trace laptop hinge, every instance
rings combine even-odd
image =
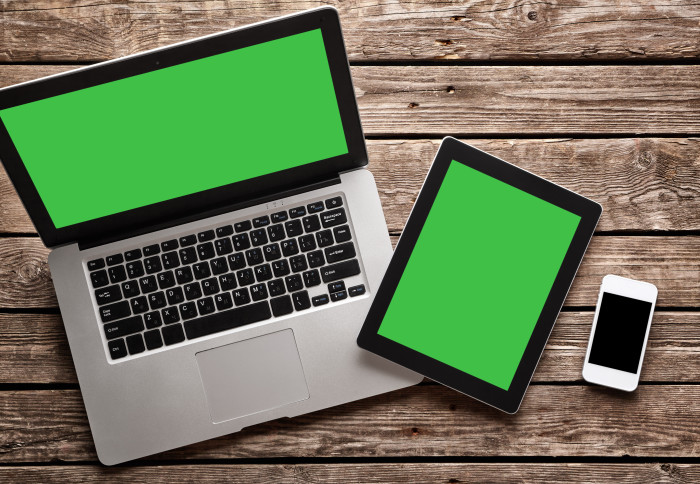
[[[142,226],[129,231],[123,231],[118,234],[111,234],[105,237],[81,241],[78,242],[79,250],[84,250],[110,243],[149,233],[190,222],[207,218],[228,212],[234,211],[303,193],[333,185],[340,183],[340,177],[338,173],[335,176],[305,185],[282,191],[277,191],[273,194],[266,195],[240,202],[225,205],[168,221],[146,226]]]

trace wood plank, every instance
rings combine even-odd
[[[22,466],[0,467],[0,480],[16,483],[61,483],[70,482],[75,484],[99,482],[103,484],[121,483],[126,481],[177,484],[188,484],[192,482],[225,482],[230,483],[273,482],[281,484],[295,484],[312,482],[337,483],[357,482],[368,483],[402,482],[415,484],[430,483],[492,482],[496,475],[500,483],[545,482],[589,482],[618,484],[698,482],[700,478],[700,465],[667,463],[660,462],[639,464],[559,463],[550,464],[516,463],[435,463],[301,464],[223,465],[219,464],[134,467],[108,467],[93,465],[67,466]]]
[[[601,281],[605,274],[613,273],[654,283],[659,289],[658,305],[662,307],[700,307],[700,236],[594,236],[581,265],[564,306],[594,306]],[[48,251],[38,238],[31,237],[0,238],[0,308],[53,308],[57,305],[47,262]],[[398,237],[392,236],[394,244]]]
[[[502,140],[468,139],[464,141],[593,199],[602,204],[605,210],[596,230],[634,231],[667,230],[700,230],[700,138],[661,139],[653,138],[631,139],[524,139]],[[400,233],[439,145],[439,140],[404,140],[368,140],[370,168],[376,179],[390,232]],[[0,166],[0,232],[15,233],[34,233],[34,228],[7,177]]]
[[[59,315],[25,314],[0,314],[0,383],[9,384],[23,383],[60,384],[76,384],[77,380],[61,320]],[[674,312],[659,312],[655,313],[641,376],[641,382],[698,382],[700,377],[700,313]],[[593,312],[565,312],[560,314],[533,378],[534,382],[582,382],[581,370],[593,318]]]
[[[465,2],[440,2],[428,0],[402,0],[378,3],[370,0],[330,1],[307,0],[291,3],[248,1],[227,2],[223,1],[95,2],[80,0],[67,3],[56,0],[34,1],[31,6],[20,0],[2,1],[0,21],[0,61],[92,61],[117,57],[325,4],[331,4],[339,9],[349,56],[353,60],[499,60],[582,59],[586,60],[694,58],[700,55],[698,29],[699,5],[690,1],[639,1],[627,0],[615,2],[574,0],[565,4],[536,2],[517,3],[476,0]]]
[[[445,387],[436,386],[417,386],[290,419],[283,419],[249,428],[242,432],[156,455],[154,459],[195,459],[305,457],[367,457],[502,456],[593,456],[606,457],[641,456],[697,458],[700,454],[698,439],[700,432],[700,385],[641,386],[632,394],[594,386],[531,386],[518,413],[512,417]],[[0,462],[30,462],[96,460],[80,393],[76,390],[0,391],[0,407],[3,417],[0,421]]]
[[[665,66],[354,66],[352,71],[365,133],[373,135],[396,135],[408,133],[442,135],[451,133],[464,135],[525,133],[532,134],[552,133],[569,135],[584,134],[671,133],[692,135],[700,132],[700,65]],[[1,66],[0,73],[3,85],[35,78],[44,73],[65,70],[66,66],[50,69],[46,66]]]

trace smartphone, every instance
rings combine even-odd
[[[658,292],[656,286],[646,282],[638,281],[614,275],[606,275],[602,282],[583,369],[583,377],[586,381],[626,391],[632,391],[637,388],[654,309]]]

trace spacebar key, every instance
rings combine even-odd
[[[270,306],[266,300],[261,302],[247,305],[200,318],[187,321],[184,323],[186,335],[188,339],[192,339],[238,327],[271,318]]]
[[[360,272],[360,268],[357,259],[353,259],[351,260],[329,265],[321,268],[321,274],[324,283],[327,283],[359,274]]]

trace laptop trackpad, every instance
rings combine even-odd
[[[309,393],[292,329],[280,331],[197,353],[196,357],[203,382],[212,422],[217,423],[275,408],[309,398]]]

